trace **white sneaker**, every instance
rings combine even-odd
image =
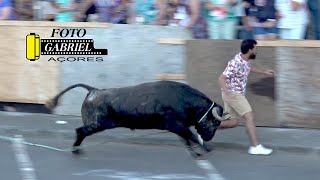
[[[265,148],[265,147],[260,144],[258,145],[254,147],[255,146],[250,146],[248,152],[249,154],[254,155],[269,155],[274,151],[271,149]]]

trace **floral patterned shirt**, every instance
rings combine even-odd
[[[248,76],[251,70],[251,68],[252,60],[247,61],[242,59],[241,54],[242,53],[238,53],[233,59],[229,61],[227,66],[223,73],[226,77],[227,75],[226,81],[226,85],[228,89],[234,92],[240,93],[244,95],[245,95]]]

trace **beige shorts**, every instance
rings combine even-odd
[[[231,119],[235,118],[239,118],[246,114],[247,113],[252,111],[251,105],[249,103],[245,96],[239,93],[233,92],[230,91],[229,98],[231,99],[226,99],[224,90],[223,92],[222,90],[222,97],[224,104],[224,119],[228,119],[231,118]]]

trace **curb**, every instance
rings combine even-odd
[[[101,132],[89,137],[101,140],[101,139],[111,142],[117,142],[131,144],[149,145],[178,147],[181,148],[185,147],[184,143],[178,137],[174,137],[174,135],[166,137],[156,136],[158,134],[166,134],[167,132],[158,133],[150,134],[144,134],[140,135],[138,134],[133,136],[128,134],[118,135],[112,135],[112,133],[106,134],[105,132]],[[76,134],[72,131],[63,130],[57,131],[33,129],[26,130],[24,129],[0,128],[0,136],[8,136],[12,137],[17,134],[20,134],[26,137],[33,138],[53,138],[74,139]],[[273,148],[275,154],[278,151],[280,151],[289,153],[315,155],[320,156],[320,148],[292,146],[283,146],[275,144],[268,144],[268,143],[264,146]],[[227,142],[216,141],[205,142],[210,148],[224,150],[237,150],[246,153],[249,145],[245,143]]]

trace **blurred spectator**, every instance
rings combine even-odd
[[[57,14],[57,10],[59,7],[55,0],[38,0],[40,1],[36,1],[35,8],[36,20],[45,21],[55,21],[56,16]]]
[[[96,9],[95,3],[92,3],[91,5],[84,14],[82,18],[81,19],[77,19],[76,14],[75,15],[75,20],[82,22],[95,21],[96,21],[96,17],[95,16],[97,12],[97,7]],[[76,3],[80,6],[83,1],[86,1],[84,0],[76,0]],[[79,11],[79,8],[76,10]]]
[[[245,9],[244,5],[243,0],[237,0],[237,2],[234,6],[236,19],[237,19],[236,32],[236,37],[234,38],[239,39],[250,39],[248,38],[252,39],[251,37],[247,38],[246,37],[244,33],[243,34],[244,26],[243,19],[245,16]]]
[[[278,24],[279,31],[279,35],[281,39],[304,39],[307,27],[308,21],[308,16],[306,0],[276,0],[276,7],[279,12],[280,16],[280,18]]]
[[[244,39],[253,39],[253,28],[250,23],[249,13],[250,7],[254,4],[254,0],[243,0],[242,2],[244,13],[241,20],[242,23],[241,36]]]
[[[16,20],[16,14],[15,14],[12,0],[0,0],[0,20]]]
[[[89,8],[91,7],[94,2],[97,9],[98,17],[98,22],[106,22],[116,24],[128,24],[128,19],[133,18],[131,17],[130,16],[129,9],[131,2],[131,0],[83,0],[82,4],[81,2],[81,7],[78,13],[77,14],[77,19],[81,19]]]
[[[274,40],[278,38],[277,19],[277,12],[275,6],[275,0],[245,0],[249,6],[247,10],[248,16],[248,25],[252,27],[253,29],[253,35],[255,39],[262,40]]]
[[[319,13],[320,9],[320,0],[308,0],[308,6],[310,11],[311,19],[312,24],[315,35],[315,39],[318,40],[320,40],[320,11]]]
[[[152,24],[157,21],[156,20],[158,12],[158,9],[155,0],[135,0],[134,7],[134,19],[135,23],[142,24]]]
[[[75,11],[77,7],[78,4],[77,3],[75,0],[56,0],[56,2],[58,5],[58,12],[56,16],[55,21],[60,22],[71,22],[75,21]]]
[[[207,7],[209,11],[208,17],[209,23],[209,31],[210,39],[229,39],[227,40],[235,39],[236,35],[236,28],[238,21],[235,8],[239,1],[235,0],[209,0],[207,4]]]
[[[15,0],[14,6],[17,17],[17,20],[26,21],[30,21],[34,19],[33,2],[33,0]]]
[[[202,12],[205,7],[205,3],[199,0],[158,0],[159,5],[160,9],[160,20],[158,24],[176,26],[181,26],[187,28],[191,31],[193,38],[198,39],[208,39],[208,29],[207,31],[208,24],[207,20]]]

